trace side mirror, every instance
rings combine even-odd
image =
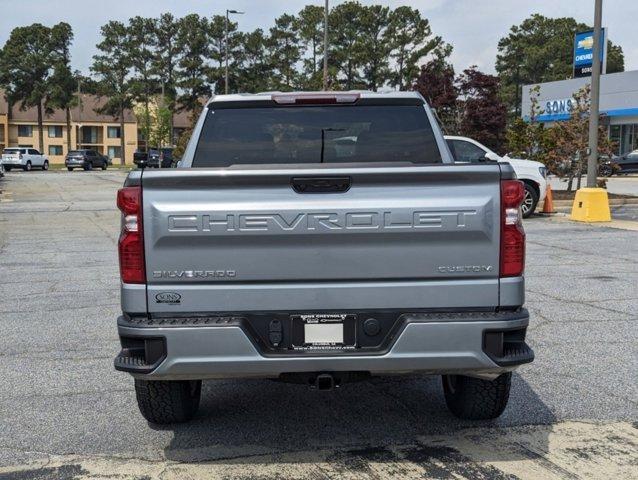
[[[489,161],[498,162],[500,161],[500,156],[493,152],[487,152],[485,155],[485,159]]]

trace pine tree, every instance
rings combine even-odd
[[[70,110],[77,104],[78,100],[75,94],[77,79],[71,68],[71,60],[70,49],[73,39],[73,34],[71,26],[63,22],[54,26],[51,30],[51,40],[53,59],[53,74],[50,79],[49,93],[46,102],[46,106],[47,110],[62,108],[65,112],[65,116],[67,136],[67,152],[72,149],[71,140],[71,117]]]
[[[37,110],[37,117],[39,148],[42,153],[44,147],[43,132],[43,113],[44,103],[48,95],[50,86],[50,79],[53,73],[54,56],[52,52],[51,29],[38,23],[27,26],[14,28],[3,48],[0,57],[0,82],[5,90],[5,94],[10,104],[20,103],[23,110],[34,106]]]
[[[106,103],[98,112],[111,115],[119,119],[120,125],[120,140],[121,156],[120,160],[122,165],[126,164],[125,144],[125,111],[132,108],[133,104],[134,92],[131,80],[132,62],[130,55],[131,51],[129,31],[123,23],[116,21],[111,21],[101,27],[102,40],[97,46],[99,53],[93,57],[93,62],[91,69],[98,79],[97,90],[99,95],[106,98]]]

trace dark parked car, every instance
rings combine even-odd
[[[101,168],[102,170],[106,170],[109,162],[109,158],[94,150],[88,149],[83,149],[79,150],[73,150],[68,153],[65,158],[65,165],[70,172],[75,168],[82,168],[85,170],[91,170],[94,168]]]
[[[174,167],[173,148],[169,147],[165,148],[153,148],[148,150],[148,152],[138,151],[134,153],[134,164],[138,165],[141,160],[146,160],[146,167],[151,168],[170,168]]]
[[[638,173],[638,150],[635,150],[627,154],[604,161],[599,167],[599,175],[609,177],[614,174],[619,175],[619,174]]]

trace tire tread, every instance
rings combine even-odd
[[[197,381],[194,394],[191,394],[192,382],[188,381],[150,381],[135,379],[135,386],[137,402],[141,413],[150,423],[161,424],[181,423],[190,420],[195,414],[198,408],[201,390],[201,381]]]
[[[508,403],[511,384],[511,371],[500,375],[493,381],[464,376],[456,376],[456,391],[450,391],[444,375],[443,381],[446,404],[455,416],[463,419],[478,420],[494,419],[502,414]]]

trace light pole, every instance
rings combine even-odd
[[[229,83],[228,60],[228,44],[229,22],[229,14],[243,14],[244,12],[239,11],[235,10],[231,10],[227,9],[226,11],[225,26],[225,94],[229,94]]]
[[[323,70],[323,90],[326,91],[328,87],[328,27],[329,5],[329,0],[325,0],[324,23],[324,47]]]
[[[78,98],[78,111],[77,126],[77,130],[76,139],[77,149],[81,149],[81,138],[82,128],[81,124],[82,108],[81,85],[81,78],[78,74],[77,96]]]
[[[588,146],[589,154],[587,170],[587,188],[596,188],[597,178],[598,148],[599,105],[601,61],[600,55],[601,41],[602,5],[602,0],[595,0],[593,47],[592,52],[593,56],[591,82],[591,101],[589,123],[589,137]]]
[[[518,117],[520,113],[519,106],[519,98],[520,76],[520,64],[517,64],[515,74],[516,72],[515,89],[516,89],[515,96],[515,116]]]

